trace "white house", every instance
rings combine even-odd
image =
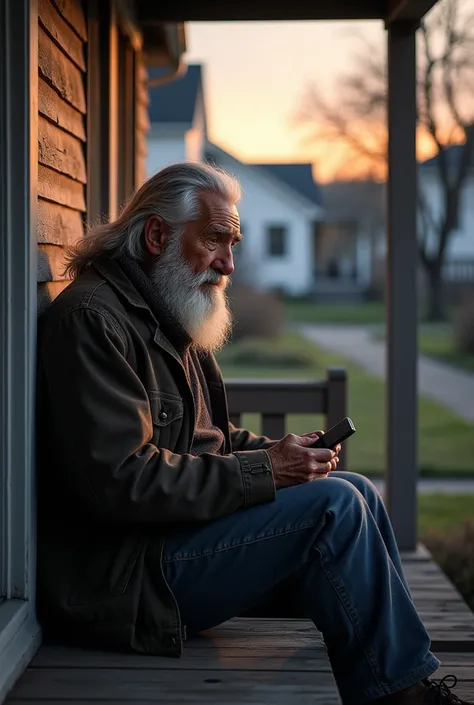
[[[190,65],[184,75],[160,87],[151,90],[149,111],[151,126],[148,136],[148,150],[147,171],[151,175],[166,165],[181,160],[195,160],[212,162],[235,175],[241,183],[243,195],[239,208],[244,239],[236,250],[236,272],[260,288],[280,290],[293,297],[313,293],[316,264],[316,235],[324,214],[321,202],[321,193],[313,177],[311,164],[249,164],[241,161],[208,141],[202,66]]]
[[[445,257],[444,276],[445,281],[474,281],[474,160],[470,168],[461,193],[457,227],[449,238]],[[438,239],[433,223],[439,223],[444,213],[444,197],[438,167],[438,155],[420,164],[420,189],[427,204],[428,217],[425,222],[428,246],[437,247]],[[454,179],[459,168],[462,151],[462,146],[455,145],[445,150],[448,165],[449,177]]]

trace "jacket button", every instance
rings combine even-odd
[[[161,412],[159,415],[160,420],[162,421],[166,421],[168,417],[168,414],[165,412]]]

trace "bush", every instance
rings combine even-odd
[[[269,342],[254,340],[247,340],[234,345],[230,346],[223,351],[222,356],[226,364],[250,367],[262,367],[276,369],[302,369],[311,367],[313,361],[312,357],[303,351],[297,350],[290,347],[279,347]]]
[[[260,291],[251,286],[244,286],[234,284],[230,290],[229,299],[234,320],[232,340],[238,341],[244,338],[275,338],[282,332],[284,319],[283,305],[279,297],[272,293]]]
[[[474,355],[474,296],[471,295],[465,299],[463,303],[459,308],[453,320],[453,328],[454,340],[457,351],[464,354]]]
[[[459,591],[469,606],[474,610],[474,520],[468,519],[458,528],[450,531],[435,529],[428,531],[424,537],[424,542],[436,561]]]

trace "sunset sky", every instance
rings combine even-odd
[[[336,95],[335,81],[340,73],[346,71],[361,41],[361,33],[371,41],[383,44],[385,40],[383,24],[377,21],[360,22],[327,22],[187,23],[188,51],[185,56],[186,63],[201,63],[205,65],[204,75],[210,138],[220,146],[244,161],[315,161],[312,149],[302,145],[302,133],[289,122],[300,102],[302,92],[309,83],[316,83],[329,95]],[[337,163],[341,164],[341,153],[329,149],[329,154],[315,163],[315,171],[318,179],[325,180],[332,177]]]

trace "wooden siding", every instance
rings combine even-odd
[[[148,111],[149,100],[148,89],[148,75],[141,54],[136,54],[136,106],[135,129],[135,185],[137,189],[146,178],[147,136],[150,126]]]
[[[86,130],[85,121],[86,112],[85,71],[86,18],[80,0],[38,0],[39,27],[38,34],[38,67],[39,75],[38,98],[38,250],[38,308],[40,312],[69,283],[63,272],[65,247],[71,245],[83,236],[83,223],[86,206],[85,191],[87,176],[85,153]]]

